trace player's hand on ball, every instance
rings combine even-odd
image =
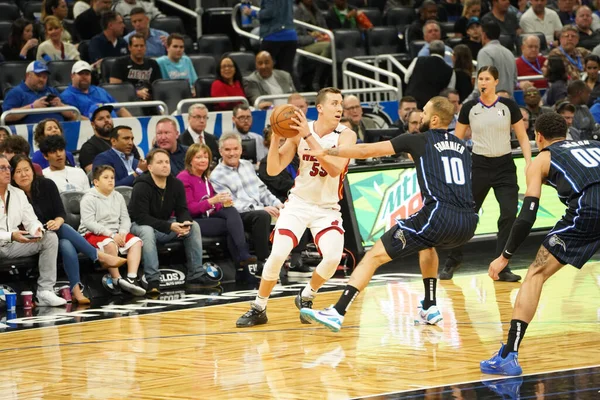
[[[488,274],[493,280],[498,280],[499,278],[499,274],[508,264],[508,259],[507,259],[501,255],[493,261],[491,262],[489,267]]]
[[[308,122],[304,114],[298,109],[297,108],[295,112],[295,116],[290,119],[296,124],[294,125],[290,125],[290,128],[297,130],[301,137],[303,138],[307,136],[310,132],[308,125]]]

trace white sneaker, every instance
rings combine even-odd
[[[38,301],[35,303],[39,306],[50,306],[55,307],[64,305],[68,302],[65,299],[58,296],[52,291],[48,290],[43,290],[37,292],[36,296]]]

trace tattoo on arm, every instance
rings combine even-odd
[[[544,267],[547,262],[550,254],[548,250],[543,246],[541,246],[536,256],[535,260],[533,264],[534,267]]]
[[[339,154],[339,149],[337,148],[331,148],[326,151],[326,153],[329,155],[334,156],[338,156]]]

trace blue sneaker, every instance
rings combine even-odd
[[[431,306],[426,310],[423,309],[423,300],[420,301],[418,320],[414,320],[416,324],[421,323],[423,324],[434,325],[443,320],[441,313],[435,304]]]
[[[486,387],[494,392],[499,395],[503,399],[517,400],[520,399],[520,389],[523,382],[523,377],[514,377],[516,378],[511,378],[499,380],[484,381],[482,382]]]
[[[302,308],[300,311],[301,317],[303,317],[309,321],[319,323],[325,326],[333,332],[338,332],[341,328],[344,318],[344,316],[341,316],[337,311],[333,306],[333,305],[321,311],[308,308]]]
[[[505,344],[502,344],[500,350],[489,359],[480,362],[480,369],[482,373],[498,375],[518,376],[522,374],[522,369],[518,362],[518,352],[511,352],[504,358],[501,357]]]

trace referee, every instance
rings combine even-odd
[[[519,106],[512,100],[496,96],[499,72],[495,66],[483,66],[478,72],[478,85],[481,95],[478,99],[465,102],[461,109],[455,131],[457,137],[464,139],[467,127],[471,127],[473,144],[472,165],[472,189],[477,213],[492,188],[500,207],[500,213],[495,258],[501,254],[508,239],[512,225],[516,218],[518,203],[518,188],[515,164],[512,157],[510,141],[512,126],[521,147],[527,168],[531,162],[531,149]],[[454,272],[459,268],[462,261],[462,248],[455,248],[449,255],[444,268],[439,275],[439,279],[444,280],[452,279]],[[508,266],[499,273],[499,281],[516,282],[522,278],[511,272]]]

